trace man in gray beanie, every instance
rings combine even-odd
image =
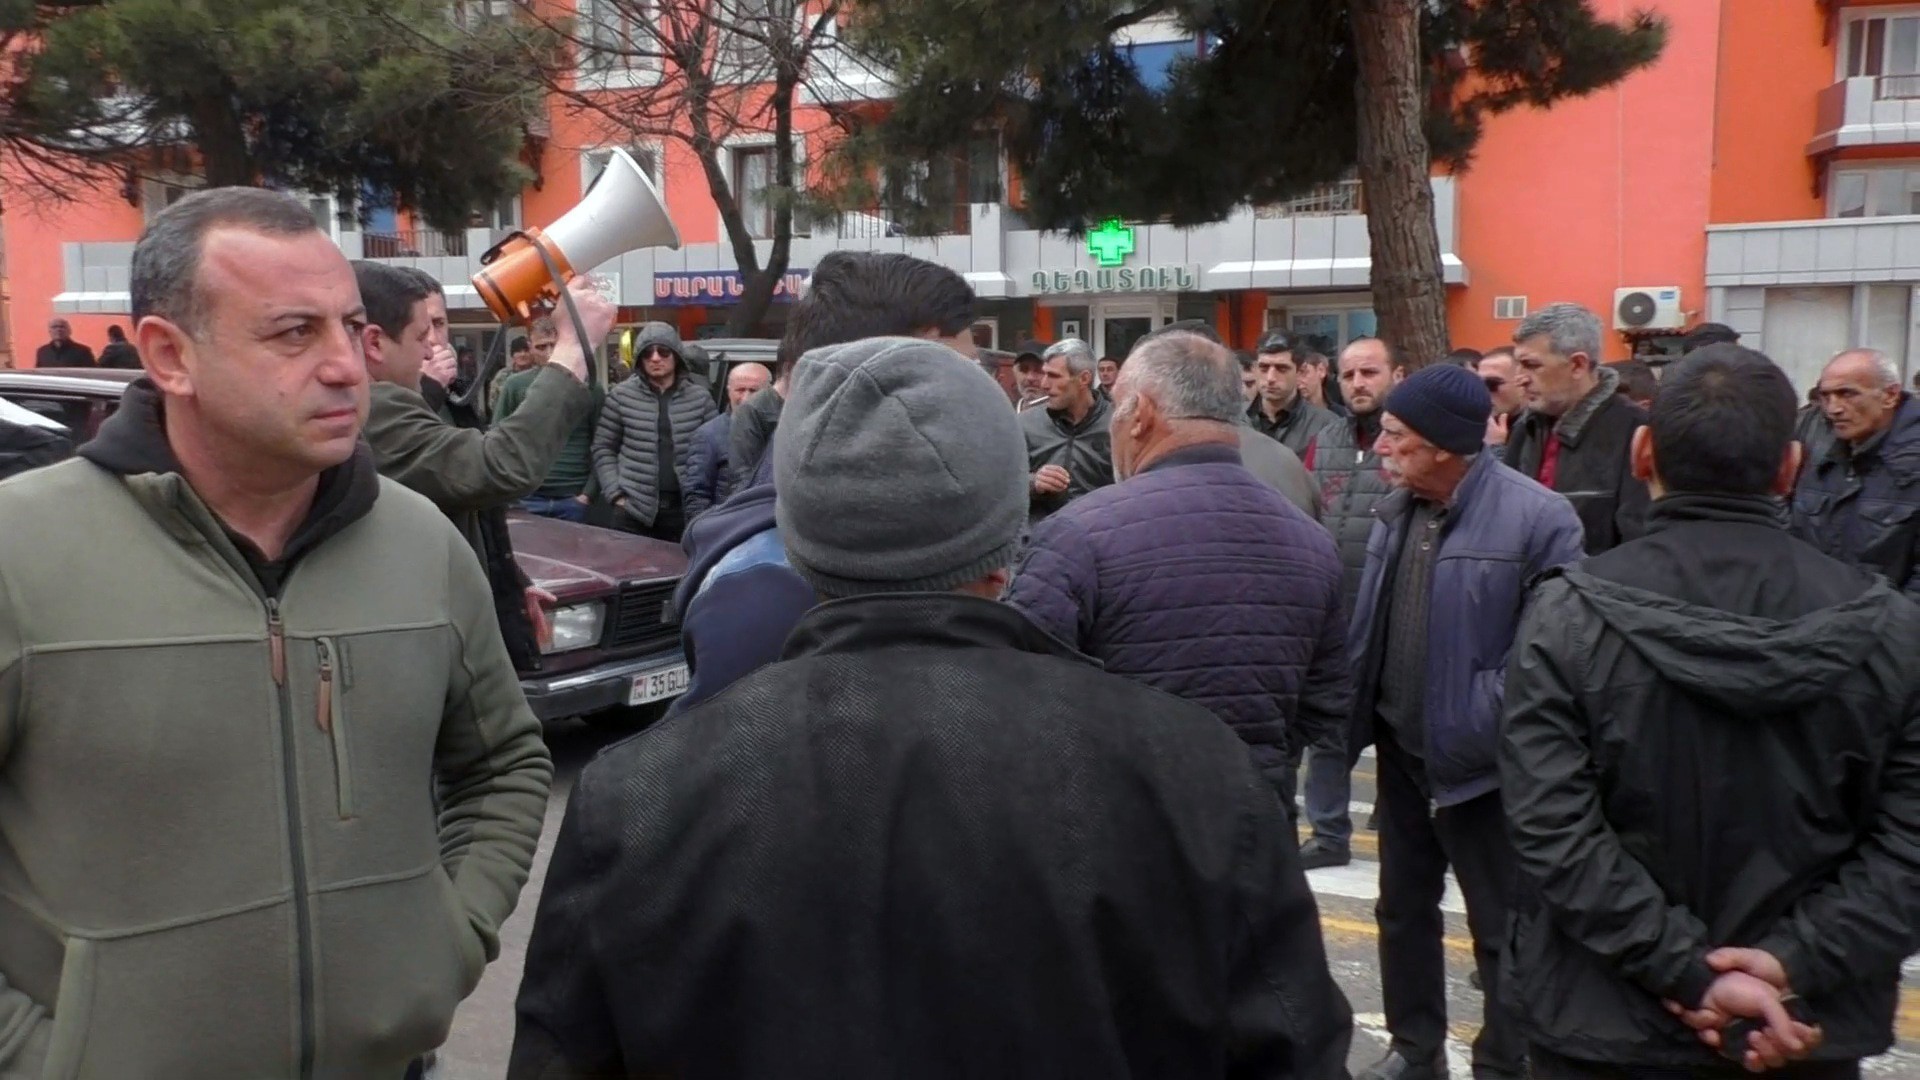
[[[977,585],[979,594],[996,599],[1003,588],[1027,514],[1025,446],[1015,414],[982,388],[999,389],[990,377],[943,346],[915,338],[876,338],[808,354],[796,369],[774,454],[778,525],[791,565],[826,599],[878,592],[942,591]]]
[[[1026,514],[1026,464],[1017,419],[993,377],[937,341],[883,337],[815,351],[799,360],[773,448],[780,530],[792,564],[827,600],[800,620],[780,662],[756,669],[716,697],[602,753],[580,776],[558,838],[528,953],[509,1077],[654,1074],[781,1077],[1150,1075],[1344,1077],[1351,1016],[1328,971],[1315,910],[1278,802],[1231,731],[1206,710],[1110,674],[998,601]]]
[[[1408,376],[1385,396],[1376,448],[1396,490],[1378,501],[1347,643],[1355,682],[1353,729],[1372,731],[1377,753],[1376,809],[1380,833],[1380,971],[1391,1051],[1358,1080],[1435,1080],[1446,1076],[1447,995],[1441,899],[1450,865],[1461,887],[1485,1000],[1484,1023],[1473,1044],[1473,1076],[1484,1079],[1528,1076],[1525,1039],[1501,999],[1499,962],[1518,864],[1505,828],[1495,757],[1508,661],[1531,578],[1581,558],[1584,532],[1568,500],[1504,465],[1481,447],[1493,401],[1482,379],[1461,367],[1437,363]]]

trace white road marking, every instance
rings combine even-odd
[[[1362,1033],[1375,1039],[1382,1048],[1382,1055],[1391,1042],[1391,1037],[1387,1030],[1384,1013],[1356,1013],[1354,1019],[1355,1033]],[[1445,1046],[1445,1054],[1450,1075],[1463,1078],[1472,1076],[1471,1055],[1470,1049],[1449,1034]]]
[[[1374,803],[1359,801],[1350,801],[1348,806],[1350,817],[1361,823],[1359,827],[1364,827],[1364,819],[1374,813]],[[1303,796],[1296,796],[1296,806],[1301,815],[1301,820],[1305,822],[1305,802]]]
[[[1310,886],[1316,895],[1368,902],[1377,901],[1379,894],[1379,863],[1371,860],[1355,860],[1346,866],[1323,868],[1307,871],[1306,875]],[[1456,915],[1465,915],[1464,901],[1453,875],[1449,873],[1441,907],[1444,912]]]

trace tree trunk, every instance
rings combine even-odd
[[[766,264],[743,281],[743,295],[730,313],[725,328],[726,336],[751,336],[770,308],[777,283],[784,277],[789,266],[797,186],[794,182],[794,158],[793,107],[797,80],[784,72],[776,79],[768,104],[774,114],[774,165],[771,187],[780,194],[773,216],[772,241]]]
[[[249,152],[242,123],[226,102],[212,97],[202,97],[192,103],[190,110],[195,145],[200,154],[202,174],[208,187],[249,186],[258,180]]]
[[[1441,359],[1449,349],[1445,292],[1430,177],[1431,159],[1425,133],[1419,33],[1420,0],[1351,0],[1352,32],[1360,75],[1356,89],[1358,108],[1358,166],[1365,193],[1371,252],[1371,283],[1380,336],[1402,348],[1415,368]]]

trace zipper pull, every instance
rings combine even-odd
[[[319,685],[316,718],[319,729],[324,733],[331,734],[331,719],[334,675],[333,660],[328,642],[323,639],[318,642],[319,664]]]
[[[272,677],[276,685],[285,686],[287,677],[284,626],[276,599],[269,599],[266,603],[268,615],[268,627],[271,657]]]

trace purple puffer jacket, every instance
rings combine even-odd
[[[1007,599],[1039,625],[1123,675],[1206,706],[1233,727],[1252,750],[1254,761],[1283,794],[1292,791],[1286,768],[1288,741],[1302,742],[1320,732],[1338,740],[1352,702],[1341,613],[1341,564],[1328,532],[1240,465],[1238,446],[1204,445],[1176,451],[1125,482],[1089,493],[1038,525]]]

